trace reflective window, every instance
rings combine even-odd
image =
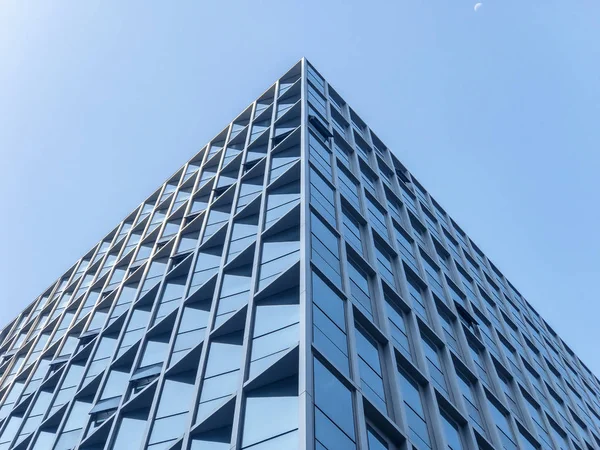
[[[361,163],[361,177],[363,184],[364,188],[376,198],[377,198],[377,189],[376,185],[377,181],[376,177]]]
[[[263,243],[263,247],[262,258],[260,267],[259,290],[268,284],[280,274],[297,262],[299,260],[300,246],[300,229],[296,226],[280,232],[266,238]],[[251,265],[245,266],[245,274],[247,278],[244,282],[245,290],[249,289],[250,277],[252,270]],[[234,291],[241,291],[241,289],[235,288]],[[243,298],[247,300],[247,294]]]
[[[411,353],[407,327],[406,329],[405,315],[393,300],[386,296],[385,301],[386,310],[390,327],[390,333],[392,338],[406,357],[410,360],[411,358]]]
[[[231,432],[231,426],[223,427],[208,431],[195,436],[191,439],[190,450],[230,450]]]
[[[436,244],[436,250],[441,268],[448,278],[452,279],[453,275],[452,270],[450,264],[450,258],[446,251],[438,244]]]
[[[211,344],[207,362],[197,415],[197,421],[205,417],[228,397],[237,390],[239,381],[239,375],[242,359],[242,332],[237,332],[228,335],[217,337]]]
[[[313,108],[315,110],[324,117],[327,117],[327,102],[325,98],[309,85],[308,88],[308,100]]]
[[[144,352],[143,356],[140,363],[140,367],[146,367],[151,365],[158,364],[163,362],[165,358],[169,340],[170,334],[166,333],[159,336],[154,337],[147,342]]]
[[[102,392],[101,399],[105,399],[112,398],[118,396],[123,395],[129,382],[130,375],[129,372],[114,369],[111,370],[105,385]]]
[[[280,98],[277,105],[277,112],[276,116],[278,120],[281,117],[295,105],[300,97],[299,94],[294,93],[294,94],[289,95],[284,98]]]
[[[245,179],[241,184],[240,188],[238,201],[237,206],[237,211],[239,211],[253,200],[259,196],[262,191],[263,187],[263,178],[262,174],[261,176],[250,178]]]
[[[442,362],[438,353],[438,348],[430,339],[425,336],[422,336],[423,348],[429,370],[429,374],[435,387],[442,393],[449,397],[449,393],[443,370]]]
[[[485,385],[489,386],[489,380],[486,368],[485,360],[481,349],[479,349],[476,345],[469,341],[469,350],[474,363],[478,374],[480,379]]]
[[[445,298],[444,290],[442,286],[442,281],[440,275],[439,270],[431,261],[428,256],[427,257],[423,251],[421,251],[422,260],[425,273],[426,277],[429,282],[429,286],[434,293],[441,299]]]
[[[96,349],[95,354],[91,363],[88,367],[85,379],[86,382],[98,375],[105,369],[108,364],[108,362],[113,355],[117,340],[115,337],[104,336],[101,339]]]
[[[383,438],[375,431],[371,427],[367,427],[367,432],[368,450],[386,450],[389,448],[387,444]]]
[[[457,422],[450,418],[447,413],[442,410],[440,413],[442,425],[447,446],[447,450],[461,450],[464,448],[462,442],[460,428]]]
[[[520,368],[518,364],[518,357],[512,348],[502,339],[501,340],[503,350],[511,368],[511,372],[519,379],[525,383],[524,375]]]
[[[332,226],[336,227],[335,206],[335,199],[334,190],[311,166],[310,171],[310,203]]]
[[[314,87],[318,89],[321,93],[325,94],[325,82],[323,78],[309,65],[307,65],[307,77]]]
[[[191,290],[194,288],[202,285],[216,274],[221,260],[221,254],[223,250],[222,246],[218,245],[213,247],[206,248],[199,252],[191,283]]]
[[[392,173],[387,167],[384,163],[379,160],[379,173],[381,177],[381,178],[387,186],[392,187],[393,185],[392,181],[393,177]],[[378,150],[377,146],[375,149]]]
[[[112,450],[119,450],[125,448],[137,448],[141,446],[142,440],[146,426],[146,422],[148,415],[148,410],[136,410],[125,415],[121,420],[117,430],[115,440],[112,446]]]
[[[343,229],[343,234],[346,242],[350,243],[357,252],[362,255],[363,251],[361,236],[361,225],[359,221],[347,210],[343,209],[342,213]]]
[[[409,238],[406,233],[396,226],[395,228],[395,232],[398,248],[400,252],[402,260],[408,264],[417,274],[419,271],[417,263],[414,252],[413,242],[412,238]]]
[[[199,213],[203,211],[207,208],[209,199],[208,196],[202,196],[195,198],[192,203],[192,205],[190,209],[189,214]]]
[[[355,141],[357,152],[364,160],[369,161],[369,155],[371,150],[367,144],[362,139],[362,133],[364,133],[361,126],[360,131],[356,122],[355,122],[353,114],[351,113],[352,118],[351,121],[353,128],[361,133],[358,136],[355,132]]]
[[[386,239],[388,238],[388,234],[385,215],[384,211],[378,206],[374,202],[374,201],[367,197],[367,205],[370,222],[372,226],[382,237]]]
[[[24,383],[16,380],[8,390],[8,394],[4,399],[2,407],[0,409],[0,417],[6,417],[23,391]],[[84,369],[80,366],[76,366],[78,367],[82,370]]]
[[[547,398],[544,392],[544,388],[543,387],[542,382],[538,374],[532,369],[529,366],[525,365],[525,367],[527,370],[527,374],[530,381],[533,386],[538,399],[545,406],[550,409],[550,406]],[[584,410],[582,411],[586,414]]]
[[[36,431],[43,418],[44,415],[49,407],[52,396],[52,392],[45,391],[41,391],[29,413],[29,417],[25,422],[19,434],[19,438],[30,434]]]
[[[457,373],[457,384],[462,395],[467,409],[467,413],[470,420],[475,429],[480,432],[483,436],[487,436],[484,429],[483,420],[480,411],[479,404],[473,384],[468,378],[460,373]]]
[[[354,410],[351,392],[318,360],[314,358],[314,377],[315,427],[315,436],[317,444],[323,445],[325,449],[351,449],[355,448]]]
[[[82,430],[86,423],[91,406],[91,397],[86,399],[76,400],[74,403],[61,433],[54,448],[56,450],[69,450],[78,444],[81,436]]]
[[[230,217],[230,205],[219,208],[222,210],[213,208],[209,211],[203,238],[203,242],[207,242],[205,241],[226,225]]]
[[[344,301],[317,275],[313,272],[312,277],[313,303],[313,337],[314,345],[340,370],[345,374],[349,374],[348,359],[348,352],[346,332],[345,311]]]
[[[428,322],[427,308],[426,307],[425,300],[422,289],[419,282],[415,279],[409,276],[407,279],[407,287],[410,297],[412,301],[412,305],[416,313],[426,322]]]
[[[427,422],[419,385],[403,371],[399,370],[398,375],[401,393],[404,401],[407,424],[410,440],[420,449],[432,449],[427,424]]]
[[[178,307],[179,303],[183,296],[187,277],[188,275],[168,280],[165,285],[161,297],[160,295],[159,306],[154,321],[156,323]]]
[[[243,428],[242,448],[244,449],[259,443],[262,445],[253,448],[292,448],[298,437],[296,431],[298,427],[298,384],[297,377],[291,377],[248,392],[246,400]]]
[[[565,450],[569,449],[569,444],[568,446],[567,440],[564,434],[564,432],[560,431],[556,425],[554,423],[550,422],[550,427],[553,438],[555,443],[557,443],[559,449],[561,450]]]
[[[446,343],[453,350],[459,355],[461,354],[453,323],[454,321],[450,315],[438,308],[438,312]]]
[[[536,405],[529,398],[525,397],[525,404],[529,412],[531,418],[536,429],[538,435],[543,445],[543,448],[551,449],[553,448],[552,441],[549,435],[540,411]]]
[[[401,189],[401,195],[402,199],[409,210],[413,212],[414,214],[418,215],[418,212],[416,206],[415,199],[413,195],[403,183],[401,181],[400,185]]]
[[[425,229],[420,223],[419,221],[412,216],[410,216],[410,220],[412,227],[413,235],[417,242],[424,248],[428,248],[427,239]]]
[[[250,296],[250,287],[252,268],[247,265],[230,270],[224,273],[216,312],[215,327],[218,326],[225,321],[238,310],[248,303]],[[269,276],[274,276],[273,271],[265,268],[266,263],[263,263],[263,269],[260,276],[266,278]],[[269,252],[266,249],[262,257],[268,257]],[[280,272],[281,268],[275,271],[276,275]],[[265,243],[265,249],[268,244]]]
[[[321,170],[323,174],[327,176],[327,177],[330,182],[332,178],[331,165],[331,152],[324,143],[311,132],[309,132],[309,152],[311,161]]]
[[[273,181],[285,172],[296,163],[299,159],[300,153],[300,149],[298,145],[295,145],[291,147],[273,154],[271,162],[270,181]]]
[[[164,238],[169,238],[173,236],[178,233],[181,224],[181,220],[174,220],[167,222],[163,231],[162,236]]]
[[[347,168],[351,168],[351,150],[336,140],[334,143],[334,150],[335,154],[338,158]],[[342,136],[346,135],[343,128],[340,132]]]
[[[446,238],[446,240],[447,246],[450,251],[454,257],[456,261],[460,262],[462,259],[460,255],[459,248],[458,244],[456,243],[454,239],[450,234],[450,233],[445,230],[444,229],[444,234]]]
[[[250,141],[251,142],[253,141],[270,127],[270,120],[266,119],[268,120],[255,121],[252,126]]]
[[[331,114],[331,122],[334,128],[341,136],[345,138],[346,136],[347,123],[345,119],[334,109],[332,109]],[[349,166],[349,159],[347,153],[345,158],[342,156],[341,160],[345,163],[348,168]]]
[[[127,326],[126,331],[120,345],[118,353],[119,357],[121,355],[134,344],[139,341],[142,337],[150,316],[150,312],[148,306],[144,309],[140,308],[135,308],[130,318],[130,321]]]
[[[500,385],[505,395],[508,402],[509,409],[519,418],[523,421],[522,415],[515,398],[515,393],[513,390],[512,383],[509,377],[505,375],[502,371],[497,370],[498,378],[500,382]]]
[[[539,450],[539,444],[535,443],[527,436],[522,432],[520,434],[520,440],[519,444],[521,449],[528,450]]]
[[[458,267],[458,273],[467,297],[470,302],[475,305],[481,308],[479,300],[474,290],[473,284],[471,279],[467,276],[464,273],[460,267]]]
[[[176,338],[171,359],[171,364],[177,361],[188,351],[197,345],[203,340],[208,321],[210,306],[209,302],[201,302],[187,305],[184,309]]]
[[[394,271],[391,256],[387,250],[380,244],[376,242],[375,247],[375,254],[377,261],[377,265],[379,270],[379,274],[388,282],[390,286],[395,287]]]
[[[180,253],[186,252],[194,249],[198,240],[199,234],[198,230],[197,232],[193,232],[182,234],[180,240],[178,244],[177,252]]]
[[[166,443],[172,443],[183,434],[187,425],[187,415],[191,408],[191,404],[194,393],[195,370],[181,373],[174,375],[170,375],[165,381],[157,409],[156,416],[153,423],[148,444],[148,449],[163,448],[167,448]]]
[[[517,450],[516,440],[511,428],[507,415],[501,411],[495,404],[494,402],[488,399],[488,405],[491,411],[494,422],[498,431],[503,448],[507,450]]]
[[[155,259],[157,260],[152,261],[141,290],[140,295],[144,294],[157,284],[162,278],[167,267],[167,258]],[[127,290],[126,295],[133,300],[135,292],[137,289],[137,284],[128,284],[124,286],[123,291]],[[122,291],[121,296],[125,295]]]
[[[299,338],[299,305],[299,292],[297,287],[273,295],[261,301],[256,307],[254,329],[252,336],[252,348],[249,379],[258,372],[278,358],[288,349],[298,344]]]
[[[266,227],[287,213],[299,203],[300,195],[300,188],[299,183],[296,181],[272,190],[268,195],[267,202]]]
[[[373,321],[373,315],[371,301],[369,277],[365,270],[351,260],[348,263],[347,267],[350,283],[351,296],[355,304]]]
[[[332,104],[336,106],[340,111],[342,110],[345,103],[343,99],[330,87],[329,88],[329,93]]]
[[[341,193],[356,209],[360,210],[360,205],[356,183],[347,174],[344,169],[341,168],[337,171],[339,184],[338,185]]]
[[[152,253],[153,244],[146,244],[148,245],[144,245],[140,246],[138,252],[136,256],[136,261],[140,261],[148,258]]]
[[[22,417],[12,416],[8,421],[6,427],[0,435],[0,448],[4,449],[8,449],[18,430],[21,425],[22,421]]]
[[[259,366],[268,365],[272,360],[277,358],[278,354],[296,345],[299,340],[299,328],[297,323],[274,331],[265,335],[253,337],[251,363],[255,363]]]
[[[357,325],[356,332],[356,345],[358,356],[358,362],[362,388],[366,396],[374,402],[382,411],[386,411],[386,403],[383,379],[383,375],[378,345],[376,341]]]
[[[339,257],[339,244],[337,236],[313,213],[311,213],[312,252],[312,257],[313,261],[320,269],[324,271],[327,275],[337,286],[341,286],[340,264]]]

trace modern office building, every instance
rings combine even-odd
[[[485,449],[600,449],[600,382],[352,109],[308,62],[303,59],[267,90],[34,301],[0,333],[0,450],[217,449],[280,450]]]

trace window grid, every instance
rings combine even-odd
[[[302,244],[309,248],[310,266],[337,299],[334,307],[316,296],[311,302],[312,347],[332,366],[327,369],[348,392],[349,416],[337,418],[327,403],[315,404],[313,416],[323,426],[349,446],[385,446],[394,441],[372,417],[354,417],[369,411],[356,405],[361,396],[378,405],[380,412],[403,429],[414,445],[435,449],[432,436],[443,436],[450,449],[476,445],[458,423],[467,423],[492,445],[512,449],[518,445],[569,448],[568,440],[581,449],[600,443],[600,382],[388,149],[313,67],[303,59],[224,129],[0,332],[0,448],[11,448],[29,437],[36,447],[77,442],[99,431],[93,422],[114,421],[107,439],[123,439],[125,429],[139,430],[139,443],[150,448],[183,438],[182,443],[217,441],[188,433],[198,418],[243,389],[250,391],[253,384],[243,385],[287,357],[298,342],[299,291],[286,298],[274,294],[300,286],[299,277],[311,277],[299,262]],[[160,394],[195,351],[200,369],[185,382],[198,405],[190,412],[162,413]],[[226,340],[225,353],[241,349],[236,369],[212,376],[241,372],[218,385],[232,387],[223,396],[202,400],[203,391],[219,394],[204,375],[210,364],[209,348]],[[429,381],[451,402],[452,389],[460,388],[458,422],[424,388]],[[115,403],[105,406],[102,392],[115,382],[114,361],[124,365],[121,371],[129,377]],[[221,438],[232,445],[252,441],[245,420],[232,421]],[[245,318],[258,314],[262,302],[274,311],[273,320],[256,319],[256,328],[240,338],[227,327],[245,327]],[[271,405],[288,405],[287,385],[294,385],[298,372],[266,394]],[[260,442],[283,442],[303,427],[290,418],[283,429],[275,429]],[[137,417],[120,408],[143,390],[149,393]],[[61,415],[54,431],[36,429],[49,412]],[[250,286],[225,295],[221,292],[223,279]],[[494,392],[497,385],[505,410],[495,400],[481,401],[482,393]],[[403,414],[393,414],[388,403],[402,399]],[[301,211],[307,211],[307,236],[300,231]],[[485,419],[494,418],[495,431],[488,434]],[[201,326],[186,325],[191,310]],[[488,369],[505,361],[506,373]],[[427,381],[418,368],[423,360],[427,366]],[[172,426],[173,435],[160,430],[163,423]],[[87,397],[74,391],[88,385]],[[51,390],[43,380],[57,379]],[[97,414],[79,414],[97,408]],[[427,420],[432,413],[442,420]],[[318,292],[314,278],[310,289]],[[360,315],[361,327],[352,319]],[[388,386],[398,394],[388,396]]]

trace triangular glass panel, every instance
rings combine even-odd
[[[233,123],[232,126],[231,130],[230,139],[233,139],[246,127],[247,123],[246,124],[238,123]]]
[[[88,436],[83,440],[79,447],[80,450],[94,450],[103,449],[108,437],[115,416],[113,411],[112,415],[105,414],[101,423],[98,423],[94,429],[93,423],[88,432]]]
[[[251,131],[250,142],[254,142],[259,136],[266,132],[270,127],[270,118],[260,120],[253,123]]]
[[[210,145],[206,160],[209,161],[220,151],[223,149],[225,143],[224,139],[224,135],[222,139],[223,140],[214,140]]]
[[[232,425],[228,425],[193,435],[190,442],[190,450],[214,449],[215,450],[227,450],[231,448],[230,444],[232,437]],[[201,424],[199,428],[203,427]],[[205,427],[211,425],[206,425]]]
[[[264,103],[260,102],[258,103],[257,103],[255,111],[255,117],[257,117],[265,110],[270,106],[272,102]]]
[[[260,359],[251,362],[248,378],[249,378],[245,385],[245,389],[255,389],[270,384],[298,373],[299,349],[297,344],[274,353],[270,354]]]
[[[259,100],[257,100],[254,115],[255,118],[259,116],[263,112],[273,103],[273,97],[274,87],[267,91],[267,93],[263,94]]]
[[[247,305],[243,305],[237,310],[225,313],[215,318],[214,330],[211,334],[216,337],[243,330],[245,325],[247,310]]]
[[[238,145],[231,145],[226,151],[225,156],[222,163],[222,171],[228,171],[228,176],[232,176],[237,179],[238,172],[242,157],[243,143]],[[234,148],[239,147],[241,148]]]
[[[235,408],[235,396],[231,396],[224,399],[220,399],[216,404],[210,404],[198,409],[197,418],[197,425],[194,426],[192,432],[194,435],[199,432],[211,430],[233,424],[233,415]]]
[[[263,189],[263,181],[264,177],[262,174],[256,177],[244,180],[240,187],[239,192],[238,202],[236,208],[238,212],[258,196],[259,196]]]
[[[283,102],[279,102],[277,108],[277,118],[278,118],[282,117],[285,113],[293,107],[298,100],[295,100],[290,103]]]
[[[266,229],[274,222],[284,215],[298,204],[300,200],[300,184],[298,180],[296,180],[270,190],[267,199],[267,207],[265,227]]]
[[[217,208],[213,207],[209,213],[202,241],[203,246],[207,243],[212,236],[222,233],[224,229],[228,223],[230,216],[231,205],[228,205],[228,207],[222,208]]]
[[[274,145],[276,145],[280,142],[286,137],[300,125],[300,117],[291,118],[286,120],[284,116],[281,121],[276,124],[273,139]],[[291,110],[286,116],[293,114]]]
[[[190,179],[197,174],[201,164],[201,161],[192,161],[194,162],[190,162],[186,168],[183,178],[183,182],[184,182]]]
[[[281,273],[298,261],[300,256],[300,230],[297,224],[292,227],[270,236],[263,241],[262,256],[259,279],[259,289],[262,289]]]
[[[283,78],[284,79],[280,80],[279,87],[279,96],[281,96],[287,92],[296,82],[301,82],[299,81],[300,75],[298,74],[294,74]]]
[[[299,260],[275,277],[270,279],[268,284],[260,289],[255,296],[256,301],[272,295],[278,292],[283,291],[291,285],[297,284],[299,278],[300,264]]]

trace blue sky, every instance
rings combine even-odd
[[[375,1],[131,2],[90,0],[85,2],[40,2],[4,1],[0,15],[0,186],[3,219],[0,223],[0,327],[22,309],[299,58],[306,55],[500,268],[596,374],[600,375],[597,281],[600,277],[599,196],[600,100],[600,29],[596,26],[600,11],[598,2],[488,0],[474,13],[474,1]]]

